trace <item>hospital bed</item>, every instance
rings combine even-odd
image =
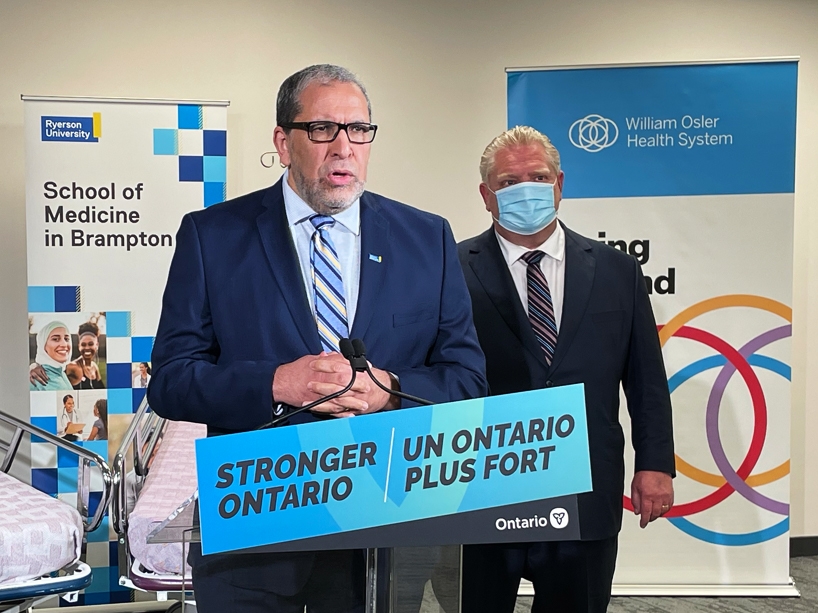
[[[112,490],[112,475],[106,461],[97,454],[0,411],[0,548],[0,613],[21,613],[58,595],[70,602],[76,602],[78,591],[89,586],[92,580],[91,567],[80,561],[86,534],[100,527],[109,503]],[[9,474],[26,434],[36,442],[52,445],[55,455],[58,448],[77,456],[77,508],[39,491]],[[89,509],[92,469],[101,477],[102,495],[92,516]]]
[[[120,585],[143,591],[156,593],[158,600],[166,600],[169,592],[184,592],[192,587],[190,568],[186,562],[186,551],[181,541],[169,543],[150,543],[152,535],[183,507],[191,504],[196,489],[195,452],[194,440],[207,436],[206,425],[168,421],[151,412],[147,403],[143,401],[136,413],[113,460],[114,490],[112,507],[113,521],[118,540]],[[180,610],[180,603],[174,603],[167,611]],[[132,507],[128,500],[134,498],[134,492],[136,500]]]

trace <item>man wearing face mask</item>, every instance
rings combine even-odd
[[[624,437],[619,421],[620,384],[626,393],[635,450],[635,473],[630,492],[642,528],[668,511],[673,503],[674,455],[670,399],[656,326],[640,266],[634,258],[600,242],[583,237],[556,220],[565,178],[560,168],[559,153],[547,137],[531,127],[518,126],[493,139],[482,155],[480,194],[494,221],[491,229],[459,244],[459,254],[472,300],[475,324],[487,361],[487,377],[492,395],[580,383],[585,387],[593,491],[578,496],[581,541],[464,546],[463,575],[463,613],[512,613],[521,576],[532,580],[535,590],[533,613],[601,613],[607,610],[617,553],[617,536],[621,526],[624,477]]]

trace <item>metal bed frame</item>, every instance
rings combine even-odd
[[[145,397],[140,404],[113,460],[113,485],[112,508],[113,526],[118,538],[118,554],[119,584],[140,591],[156,593],[158,601],[168,600],[168,592],[181,592],[183,596],[182,602],[173,602],[166,611],[182,611],[185,605],[184,594],[193,588],[191,578],[176,574],[163,574],[155,573],[145,568],[133,557],[127,537],[128,525],[128,515],[125,477],[127,473],[127,460],[130,454],[132,458],[134,472],[141,485],[149,473],[152,455],[162,436],[167,420],[152,412]]]
[[[112,473],[105,459],[95,453],[1,411],[0,424],[11,428],[11,435],[8,441],[0,439],[0,450],[3,454],[0,464],[0,471],[8,474],[13,464],[25,435],[36,436],[53,445],[75,454],[78,458],[77,507],[83,523],[83,553],[87,542],[84,535],[100,527],[110,501],[112,492]],[[92,580],[91,569],[86,563],[76,562],[45,576],[0,587],[0,612],[5,613],[21,613],[55,596],[60,596],[70,602],[76,602],[78,591],[89,586]],[[91,465],[96,465],[102,477],[103,489],[102,496],[93,517],[89,516]]]

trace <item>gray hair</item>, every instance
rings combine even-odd
[[[354,73],[343,67],[329,64],[316,64],[303,69],[288,77],[281,85],[277,96],[276,121],[279,126],[293,122],[298,114],[302,111],[300,100],[301,95],[308,86],[314,83],[318,83],[322,85],[328,85],[334,82],[347,83],[353,83],[361,90],[367,102],[368,111],[371,119],[371,104],[365,87]]]
[[[480,162],[480,172],[483,183],[487,183],[489,174],[493,169],[496,155],[499,150],[509,147],[537,144],[542,145],[557,174],[560,172],[560,156],[558,151],[547,136],[530,126],[515,126],[496,137],[491,141],[482,154]]]

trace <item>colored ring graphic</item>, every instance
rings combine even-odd
[[[781,515],[789,515],[789,505],[771,499],[761,494],[745,483],[745,478],[739,477],[730,465],[725,453],[718,429],[719,408],[728,382],[734,372],[729,365],[725,365],[717,377],[710,395],[707,406],[706,421],[707,436],[710,449],[717,466],[728,482],[735,490],[749,501],[762,508]],[[778,340],[791,336],[791,326],[787,325],[770,331],[759,336],[749,342],[739,350],[740,355],[744,358],[758,350]]]
[[[671,394],[680,386],[693,377],[708,370],[725,365],[727,361],[724,356],[718,355],[701,359],[685,367],[674,374],[668,381],[669,389]],[[712,474],[691,465],[677,455],[676,460],[677,471],[702,484],[720,488],[727,480],[721,475]],[[787,380],[791,380],[791,370],[789,366],[777,360],[761,355],[754,354],[747,356],[749,364],[772,372],[781,376]],[[765,472],[749,476],[745,484],[754,487],[765,485],[786,476],[789,472],[790,464],[788,459],[780,465]],[[680,469],[680,465],[684,466],[685,470]]]
[[[791,309],[782,303],[764,297],[749,295],[725,295],[700,302],[684,310],[658,329],[662,347],[673,336],[700,342],[717,351],[719,355],[701,359],[685,367],[668,379],[670,393],[694,376],[711,369],[721,367],[708,397],[705,419],[708,445],[721,475],[709,473],[690,464],[676,455],[676,471],[698,482],[715,487],[716,491],[695,501],[674,506],[665,516],[673,525],[694,538],[710,543],[729,546],[741,546],[764,542],[789,531],[789,517],[764,530],[741,534],[731,534],[711,531],[696,525],[683,517],[707,510],[725,499],[735,491],[754,504],[769,511],[788,516],[789,505],[763,495],[752,488],[781,479],[789,473],[789,461],[763,473],[752,475],[752,471],[761,456],[767,429],[767,408],[764,393],[753,367],[769,370],[789,380],[791,374],[789,366],[779,361],[755,352],[774,342],[791,336],[791,325],[785,325],[766,332],[751,340],[738,350],[720,338],[703,330],[685,325],[692,319],[715,310],[732,307],[749,307],[773,313],[791,323]],[[718,420],[721,403],[728,383],[737,370],[741,376],[750,393],[754,418],[753,432],[747,454],[738,469],[733,468],[726,457],[718,427]],[[625,509],[633,510],[630,499],[624,496]]]
[[[759,531],[739,534],[730,534],[708,530],[696,525],[684,518],[669,518],[670,523],[692,537],[713,544],[727,546],[744,546],[756,544],[775,538],[784,534],[789,530],[789,517],[770,527]]]
[[[675,336],[699,341],[709,346],[726,357],[742,376],[750,392],[754,416],[754,426],[749,449],[737,472],[742,479],[747,479],[760,457],[766,436],[767,420],[766,402],[760,382],[752,368],[740,355],[737,350],[721,339],[703,330],[682,326],[677,331]],[[670,517],[677,517],[698,513],[713,507],[727,498],[734,490],[730,483],[725,483],[714,492],[695,501],[675,506],[665,516]]]
[[[683,368],[674,374],[668,381],[669,389],[671,394],[682,384],[694,376],[711,369],[722,366],[728,362],[724,356],[718,355],[701,359]],[[690,465],[677,455],[676,460],[677,472],[681,473],[695,481],[709,486],[718,487],[724,484],[726,480],[723,476],[710,473]],[[788,380],[792,379],[790,366],[766,356],[753,354],[746,357],[750,365],[765,369],[781,376]],[[753,487],[764,485],[775,481],[789,474],[790,464],[788,459],[780,465],[763,473],[752,475],[746,480],[747,484]]]

